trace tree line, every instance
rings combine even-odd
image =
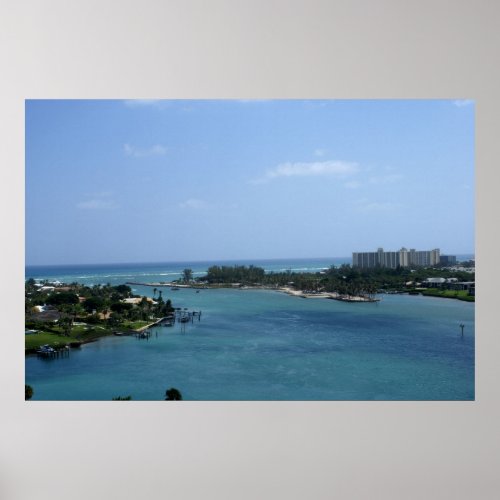
[[[266,273],[263,268],[255,266],[212,266],[208,268],[206,276],[198,278],[196,281],[211,284],[223,284],[238,283],[242,285],[261,285],[275,287],[282,287],[286,286],[307,292],[334,292],[344,295],[374,295],[377,291],[400,290],[407,289],[428,278],[435,277],[456,278],[460,281],[469,281],[474,279],[474,275],[466,272],[435,268],[417,268],[413,269],[398,267],[394,269],[381,267],[365,269],[355,267],[346,264],[337,267],[333,265],[324,271],[314,273],[308,272],[293,272],[289,270],[281,272],[272,272]]]
[[[51,306],[59,312],[58,324],[62,330],[64,335],[69,336],[75,320],[81,319],[90,324],[105,324],[110,327],[116,327],[127,321],[131,322],[148,320],[154,317],[162,317],[174,311],[171,300],[164,301],[161,290],[154,303],[146,297],[142,297],[132,294],[132,289],[127,285],[100,285],[88,286],[75,283],[61,287],[62,291],[55,290],[51,292],[42,291],[35,285],[35,281],[30,279],[26,281],[25,297],[26,326],[41,327],[37,323],[37,316],[34,312],[34,306],[45,305]],[[128,298],[137,298],[141,299],[136,305],[122,301]]]

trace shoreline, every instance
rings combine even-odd
[[[132,335],[136,333],[140,333],[156,325],[161,322],[163,318],[158,318],[157,320],[146,325],[142,327],[135,329],[129,330],[118,335],[113,331],[110,333],[106,333],[97,337],[81,340],[72,340],[63,346],[59,346],[56,348],[60,350],[67,347],[71,349],[80,349],[83,345],[95,342],[107,337],[111,337],[115,335],[119,337]],[[39,348],[25,348],[25,356],[36,355]]]
[[[159,286],[168,287],[174,287],[188,289],[205,289],[205,290],[226,288],[228,289],[247,290],[254,289],[278,291],[293,296],[304,298],[310,298],[317,299],[321,298],[341,301],[346,302],[378,302],[382,299],[375,298],[371,298],[360,296],[347,296],[339,294],[336,292],[327,292],[309,293],[302,290],[296,290],[289,287],[275,287],[263,285],[250,285],[236,286],[236,284],[219,284],[215,286],[207,285],[185,284],[179,284],[171,282],[155,282],[151,283],[141,282],[125,282],[129,285],[157,287]]]
[[[360,296],[349,296],[341,295],[336,292],[328,292],[308,293],[301,290],[297,290],[286,287],[275,289],[292,296],[303,298],[310,298],[317,299],[322,298],[341,301],[346,302],[378,302],[382,299],[371,298]]]
[[[252,285],[226,284],[208,285],[186,284],[179,284],[172,282],[154,282],[150,283],[142,282],[126,282],[126,284],[140,286],[159,287],[173,287],[185,289],[209,290],[216,289],[255,290],[266,290],[277,291],[292,296],[303,298],[308,298],[317,299],[322,298],[344,302],[367,303],[380,302],[383,298],[371,298],[360,296],[349,296],[341,295],[336,292],[327,292],[309,293],[302,290],[296,290],[289,287],[276,287],[264,285]],[[469,300],[458,297],[429,294],[420,292],[417,294],[422,296],[460,300],[464,302],[475,302],[475,300]],[[414,295],[407,291],[398,291],[397,294]]]

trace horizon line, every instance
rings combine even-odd
[[[35,264],[31,264],[25,263],[24,267],[53,267],[76,266],[98,266],[111,265],[164,264],[193,263],[218,262],[260,261],[285,260],[303,260],[312,259],[316,260],[341,259],[352,259],[352,255],[348,256],[339,256],[301,257],[297,257],[249,258],[226,258],[199,260],[198,259],[188,260],[142,261],[130,261],[108,262],[71,263],[57,264],[53,263]],[[457,256],[462,255],[471,255],[475,257],[475,252],[453,253],[448,252],[448,253],[442,255],[453,255]]]

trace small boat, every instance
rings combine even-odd
[[[52,354],[56,352],[55,349],[46,344],[39,347],[40,348],[36,351],[38,355],[48,355]]]
[[[170,290],[175,291],[179,290],[180,288],[176,286],[172,286]]]

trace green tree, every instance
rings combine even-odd
[[[129,297],[132,291],[131,287],[127,285],[121,284],[123,285],[119,285],[112,287],[118,293],[125,298]]]
[[[122,323],[124,319],[122,315],[121,314],[117,312],[113,312],[108,319],[107,322],[109,326],[114,327],[118,326]]]
[[[166,401],[182,400],[183,399],[181,394],[179,390],[175,388],[171,388],[166,391],[165,398]]]
[[[34,392],[32,387],[30,385],[26,385],[25,383],[25,400],[30,400],[32,397]]]
[[[104,298],[97,296],[93,296],[95,297],[90,297],[86,299],[83,305],[86,311],[90,313],[94,310],[97,312],[101,311],[104,307],[105,306],[105,302]]]
[[[125,315],[133,308],[133,304],[125,303],[121,302],[117,302],[110,305],[110,307],[111,311],[120,313]]]
[[[63,335],[70,337],[68,336],[70,336],[73,325],[73,317],[69,315],[64,315],[66,316],[61,316],[58,321],[58,325],[59,325],[62,331]]]
[[[78,296],[72,292],[57,292],[59,293],[54,293],[49,296],[46,301],[47,304],[56,305],[54,306],[65,304],[78,304],[79,300]]]

